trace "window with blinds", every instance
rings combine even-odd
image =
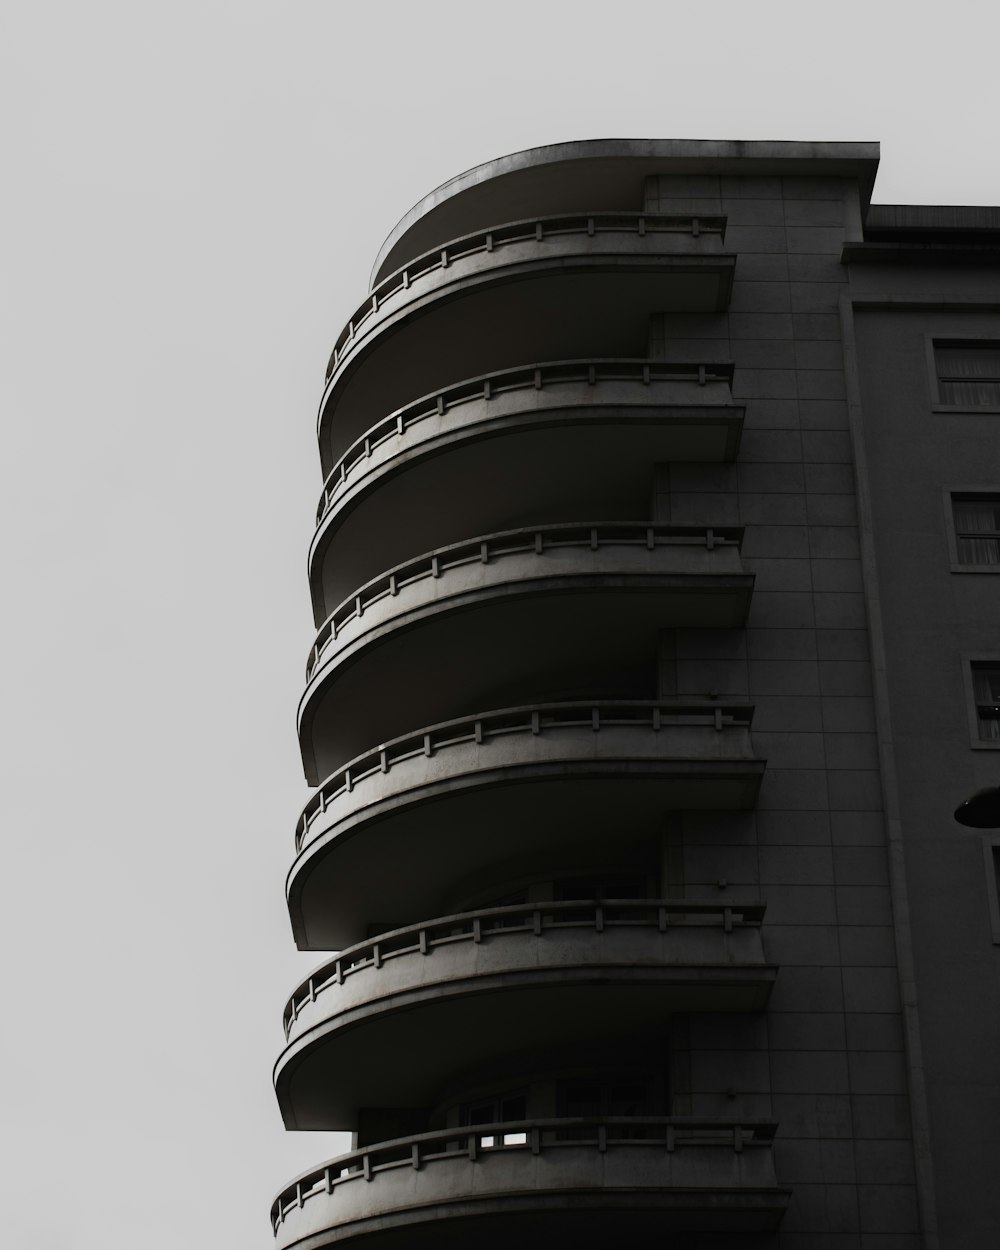
[[[957,560],[962,565],[1000,568],[1000,494],[952,494],[952,504]]]
[[[985,741],[1000,741],[1000,663],[992,662],[972,662],[973,695],[975,700],[979,739]]]
[[[938,389],[938,402],[943,405],[967,408],[986,407],[1000,408],[1000,341],[974,340],[934,340],[934,355]]]

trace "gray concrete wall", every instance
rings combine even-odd
[[[1000,1112],[997,1060],[1000,1040],[1000,948],[994,942],[982,835],[954,823],[952,809],[979,787],[1000,784],[1000,757],[994,747],[970,741],[968,655],[1000,656],[1000,570],[973,573],[951,572],[949,491],[974,489],[1000,491],[1000,415],[935,411],[929,338],[1000,337],[1000,271],[992,269],[858,267],[851,277],[877,583],[883,621],[886,676],[883,710],[892,741],[898,783],[896,796],[913,935],[916,998],[925,1066],[941,1246],[956,1247],[994,1245],[1000,1222],[1000,1191],[995,1183],[1000,1156],[995,1128]]]
[[[755,813],[687,815],[684,823],[685,887],[693,893],[757,890],[768,901],[764,946],[781,970],[764,1019],[692,1019],[690,1034],[693,1113],[773,1113],[781,1123],[776,1148],[779,1183],[793,1185],[793,1198],[776,1243],[784,1248],[875,1247],[914,1250],[921,1246],[877,746],[839,308],[848,275],[839,258],[843,241],[861,236],[857,184],[837,178],[663,178],[647,183],[647,208],[658,211],[723,212],[727,217],[726,248],[738,254],[731,307],[723,315],[659,317],[651,329],[651,354],[662,359],[733,359],[734,399],[747,404],[742,445],[735,465],[671,464],[659,467],[654,494],[657,519],[745,524],[744,564],[757,578],[747,630],[677,631],[675,659],[664,676],[680,697],[698,692],[755,703],[754,743],[769,763]]]

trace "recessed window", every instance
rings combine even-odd
[[[960,565],[983,567],[1000,567],[1000,494],[952,494],[952,504],[957,560]]]
[[[974,661],[971,665],[973,693],[978,731],[978,736],[981,741],[1000,742],[1000,663]]]
[[[1000,408],[1000,340],[935,340],[933,346],[939,405],[966,408]]]

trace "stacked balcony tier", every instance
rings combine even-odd
[[[648,510],[654,464],[671,461],[732,461],[738,448],[744,411],[731,397],[732,366],[594,359],[543,363],[462,381],[412,402],[382,418],[344,450],[329,470],[317,512],[317,530],[309,554],[310,581],[317,624],[350,592],[384,570],[428,550],[480,534],[532,523],[553,523],[587,515],[604,519],[642,515]]]
[[[755,755],[750,738],[751,707],[707,701],[696,702],[562,703],[497,710],[426,727],[367,751],[333,773],[310,801],[297,824],[295,859],[286,886],[295,937],[301,949],[334,950],[362,939],[373,917],[389,918],[395,924],[416,923],[506,878],[529,875],[536,866],[556,865],[599,854],[613,838],[614,855],[625,856],[657,835],[665,813],[676,809],[748,809],[755,801],[766,764]]]
[[[276,1067],[275,1085],[288,1128],[329,1129],[353,1127],[361,1108],[382,1104],[419,1107],[431,1104],[456,1067],[455,1039],[460,1037],[461,1066],[486,1071],[509,1055],[541,1048],[557,1054],[583,1035],[591,1042],[629,1037],[658,1026],[670,1013],[761,1010],[777,971],[763,959],[759,924],[765,908],[758,902],[648,899],[573,901],[480,909],[389,932],[348,949],[316,971],[293,996],[285,1012],[287,1046]],[[400,1047],[405,1038],[406,1062],[400,1062]]]
[[[754,580],[739,559],[740,529],[652,525],[634,522],[566,525],[488,535],[428,554],[388,572],[358,590],[332,613],[321,629],[307,664],[308,684],[299,708],[299,734],[306,777],[312,784],[370,746],[425,724],[522,698],[613,680],[608,674],[643,665],[652,673],[660,630],[676,626],[732,627],[745,622]]]
[[[512,1244],[535,1250],[561,1245],[590,1248],[664,1242],[662,1238],[691,1231],[729,1236],[768,1232],[778,1227],[791,1195],[776,1184],[772,1147],[775,1124],[707,1119],[641,1117],[592,1120],[573,1118],[505,1123],[427,1133],[374,1145],[334,1160],[301,1176],[276,1198],[270,1214],[279,1250],[294,1246],[307,1250],[353,1241],[381,1250],[423,1250],[474,1245],[493,1250]]]
[[[452,241],[381,280],[350,320],[336,342],[317,424],[324,471],[378,419],[414,399],[465,378],[538,361],[612,356],[633,358],[645,355],[650,315],[683,308],[712,312],[727,307],[736,259],[723,251],[724,219],[608,213],[541,218],[505,224]]]

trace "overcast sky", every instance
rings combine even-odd
[[[597,136],[882,141],[876,202],[1000,203],[996,3],[613,3],[469,3],[41,2],[7,2],[0,24],[2,421],[4,584],[2,978],[0,1173],[4,1243],[20,1250],[268,1250],[268,1202],[292,1175],[346,1147],[341,1136],[284,1134],[270,1083],[285,996],[319,959],[294,952],[282,895],[296,817],[306,797],[293,727],[311,629],[304,565],[320,478],[313,423],[331,342],[364,293],[374,253],[395,222],[426,191],[472,164],[527,146]]]

